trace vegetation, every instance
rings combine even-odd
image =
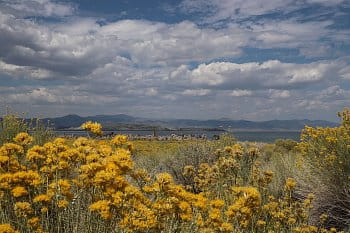
[[[1,119],[0,124],[0,145],[1,145],[7,142],[12,142],[14,137],[19,133],[24,132],[28,133],[30,131],[32,132],[33,144],[42,145],[46,142],[52,139],[54,135],[52,130],[49,129],[48,126],[38,119],[29,122],[23,119],[25,118],[20,118],[15,114],[7,114]]]
[[[340,115],[342,122],[341,126],[333,128],[316,128],[306,127],[302,134],[302,141],[298,143],[290,140],[278,140],[274,144],[248,143],[237,142],[234,138],[226,136],[217,141],[191,141],[179,142],[138,141],[132,142],[128,141],[126,136],[118,135],[110,140],[99,139],[102,127],[94,122],[88,122],[82,126],[91,133],[91,137],[81,137],[76,139],[52,138],[48,135],[34,131],[29,133],[26,123],[12,116],[6,117],[1,122],[0,141],[0,232],[178,232],[254,232],[258,233],[289,232],[348,232],[350,223],[349,207],[350,167],[350,110],[344,110]]]

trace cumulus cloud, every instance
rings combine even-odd
[[[53,2],[49,0],[4,0],[0,2],[1,10],[24,17],[31,16],[40,16],[49,17],[53,16],[56,17],[72,15],[74,12],[74,6],[66,3],[65,4],[61,3]]]
[[[18,71],[18,76],[22,76],[21,70],[25,69],[31,71],[36,70],[40,73],[46,72],[38,77],[50,79],[78,79],[86,77],[96,70],[109,64],[117,57],[125,57],[139,67],[152,67],[157,66],[168,67],[195,62],[209,62],[214,59],[235,58],[241,56],[245,47],[268,48],[300,48],[302,55],[313,56],[308,49],[320,45],[320,39],[330,34],[329,22],[306,22],[302,24],[292,20],[279,21],[271,20],[264,21],[257,24],[248,22],[243,25],[233,24],[226,28],[216,29],[200,27],[192,22],[188,21],[172,24],[142,20],[122,20],[101,25],[97,23],[96,19],[75,17],[66,20],[62,22],[47,24],[39,24],[27,19],[18,18],[18,16],[0,11],[0,30],[1,36],[0,41],[3,45],[0,49],[0,59],[5,64],[25,67],[12,72],[11,75],[16,76],[15,72]],[[46,1],[40,4],[46,5]]]
[[[55,104],[58,105],[96,105],[110,103],[115,103],[120,99],[117,97],[109,97],[89,94],[89,95],[77,91],[73,88],[62,86],[57,86],[54,88],[41,87],[33,88],[24,88],[27,90],[22,90],[22,92],[18,92],[18,90],[13,90],[14,93],[6,94],[6,103],[13,104],[22,104],[45,105]]]
[[[54,76],[56,75],[52,72],[48,70],[27,66],[21,66],[10,64],[8,64],[0,60],[0,75],[6,75],[14,77],[22,77],[36,79],[46,79]]]
[[[1,101],[25,108],[29,106],[45,106],[29,110],[50,113],[59,105],[59,113],[67,111],[93,113],[98,109],[105,113],[116,111],[136,115],[145,114],[184,117],[235,117],[252,119],[260,114],[267,118],[291,116],[300,109],[316,109],[320,106],[326,106],[330,110],[337,109],[348,104],[349,91],[346,87],[350,78],[349,57],[330,59],[326,56],[333,48],[330,42],[343,43],[349,36],[348,31],[333,29],[333,20],[301,22],[297,19],[263,19],[258,22],[252,20],[236,21],[245,17],[272,12],[284,6],[285,1],[276,0],[262,3],[258,1],[213,1],[184,1],[182,7],[192,6],[194,11],[209,13],[209,20],[229,20],[225,27],[210,27],[186,20],[176,23],[155,22],[147,20],[122,20],[100,24],[96,18],[74,16],[76,8],[72,5],[46,0],[10,1],[0,2],[0,95]],[[244,58],[246,48],[263,49],[295,49],[297,56],[312,58],[312,61],[283,61],[283,56],[274,58],[261,58],[252,56],[248,59]],[[308,4],[331,5],[343,4],[339,1],[308,0]],[[52,21],[36,21],[27,16],[42,17],[57,17]],[[285,110],[287,100],[293,106]],[[287,1],[288,7],[294,5]]]
[[[348,66],[346,66],[344,67],[339,70],[339,72],[342,78],[346,80],[350,80],[350,67]]]
[[[124,20],[102,27],[100,32],[105,36],[116,36],[119,40],[124,42],[127,49],[125,52],[130,54],[132,60],[138,63],[165,65],[170,65],[176,63],[183,63],[191,61],[207,61],[219,57],[235,57],[241,54],[240,46],[245,45],[245,40],[240,34],[242,30],[238,28],[232,29],[229,33],[225,31],[219,31],[212,29],[202,29],[193,23],[188,21],[184,21],[173,25],[144,21]]]
[[[90,44],[96,43],[95,39],[89,39],[87,35],[76,37],[69,37],[69,35],[60,33],[49,29],[48,27],[39,25],[29,20],[18,19],[13,16],[0,13],[0,32],[1,36],[0,41],[3,45],[0,49],[0,58],[4,63],[20,66],[32,67],[35,69],[43,69],[58,73],[62,76],[74,76],[86,74],[99,65],[92,62],[94,61],[99,62],[104,59],[102,55],[95,52],[99,49],[103,49],[103,45],[98,45],[91,47],[85,47],[88,40]],[[81,55],[73,52],[84,50],[83,55]]]
[[[246,0],[245,1],[241,0],[184,0],[181,5],[182,9],[187,12],[200,12],[210,14],[208,21],[217,21],[229,18],[247,17],[247,16],[264,14],[280,8],[287,5],[285,0],[262,1]]]
[[[328,38],[332,31],[328,27],[333,23],[330,21],[314,21],[301,23],[294,20],[268,20],[262,22],[258,24],[247,23],[246,25],[251,31],[254,35],[254,40],[253,38],[252,44],[257,47],[264,48],[296,48],[303,49],[322,44],[321,39]]]
[[[69,76],[76,77],[87,75],[97,68],[108,64],[117,56],[127,56],[135,63],[146,66],[178,64],[195,61],[207,61],[219,57],[237,57],[241,52],[240,46],[244,44],[238,30],[230,30],[231,34],[210,29],[200,29],[193,23],[187,21],[172,25],[162,23],[134,20],[125,20],[103,26],[98,25],[94,20],[82,20],[69,22],[65,24],[51,25],[39,25],[29,20],[19,19],[12,15],[0,13],[0,29],[2,46],[0,50],[0,58],[4,63],[20,66],[34,67],[38,69],[46,69],[65,77]]]
[[[322,0],[307,0],[303,1],[285,0],[255,1],[257,0],[183,0],[180,7],[184,12],[193,13],[201,13],[205,15],[202,20],[206,22],[211,23],[220,21],[225,20],[238,20],[247,18],[253,16],[265,15],[266,14],[278,12],[289,13],[289,12],[304,8],[307,6],[316,5],[328,7],[336,6],[343,3],[345,0],[336,0],[332,1]]]
[[[62,23],[46,24],[38,24],[31,20],[18,18],[13,15],[0,12],[0,30],[1,36],[0,41],[3,45],[0,49],[0,59],[7,64],[26,67],[30,70],[48,70],[46,78],[70,78],[75,79],[87,76],[95,70],[112,62],[115,57],[126,57],[139,66],[174,66],[194,62],[208,62],[214,59],[237,58],[242,54],[244,47],[251,46],[258,48],[302,48],[302,55],[311,56],[306,50],[311,46],[320,45],[319,39],[329,34],[329,22],[317,23],[313,22],[301,24],[290,20],[278,22],[268,21],[258,24],[247,24],[243,27],[237,24],[221,29],[202,28],[189,20],[174,24],[167,24],[159,22],[153,22],[142,20],[123,20],[102,25],[98,24],[94,18],[71,18]]]
[[[198,87],[207,87],[219,89],[231,89],[235,88],[244,89],[288,89],[299,88],[317,83],[328,82],[335,82],[345,75],[346,71],[342,70],[348,65],[341,60],[335,61],[323,61],[306,64],[284,63],[277,60],[272,60],[261,63],[254,62],[241,64],[228,62],[216,62],[208,64],[202,64],[192,70],[181,66],[169,75],[174,79],[182,80]]]

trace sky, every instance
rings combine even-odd
[[[17,112],[23,112],[31,117],[48,117],[78,114],[83,116],[106,114],[128,114],[134,116],[152,118],[217,119],[223,118],[252,120],[289,119],[316,119],[338,121],[337,112],[350,105],[350,0],[147,0],[54,0],[0,0],[0,113],[4,114],[7,105]]]

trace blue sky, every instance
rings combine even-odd
[[[71,113],[83,115],[110,114],[121,113],[150,118],[192,118],[201,119],[224,118],[257,120],[278,119],[323,119],[337,121],[336,112],[350,106],[350,0],[272,0],[267,1],[245,0],[152,0],[148,1],[132,0],[75,0],[0,0],[0,111],[4,112],[7,105],[20,112],[24,112],[31,116],[59,116]]]

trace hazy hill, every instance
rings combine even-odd
[[[181,119],[170,119],[158,120],[134,117],[123,114],[117,115],[100,115],[84,117],[77,115],[69,115],[61,117],[43,119],[44,121],[48,121],[57,129],[73,128],[78,127],[83,123],[87,121],[96,121],[109,128],[113,128],[117,129],[127,124],[130,127],[134,126],[134,128],[140,127],[144,128],[148,126],[154,126],[172,128],[217,128],[241,130],[300,130],[306,125],[316,127],[316,126],[323,127],[334,127],[339,125],[337,123],[320,120],[309,120],[305,119],[301,120],[281,120],[259,121],[235,120],[226,119],[212,120],[203,120]]]

